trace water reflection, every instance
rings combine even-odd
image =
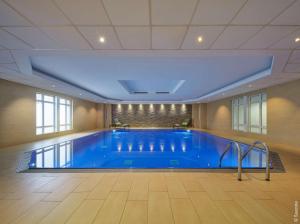
[[[219,159],[225,148],[229,140],[203,133],[196,132],[161,130],[141,131],[128,131],[116,130],[115,132],[109,131],[104,132],[71,141],[64,142],[56,145],[46,147],[33,151],[30,162],[30,168],[168,168],[172,167],[185,168],[215,168],[219,166]],[[260,151],[253,150],[243,161],[243,167],[265,167],[265,154]],[[231,150],[225,156],[222,163],[223,168],[237,167],[237,154],[235,150]],[[242,144],[241,149],[246,150],[247,146]],[[177,161],[171,163],[169,161]]]
[[[37,168],[64,168],[71,167],[72,163],[73,153],[73,146],[71,141],[67,141],[59,144],[46,147],[36,150],[32,155],[33,159],[32,157],[33,162],[29,163],[30,167]]]

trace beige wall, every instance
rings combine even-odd
[[[0,79],[0,147],[18,144],[66,134],[82,131],[95,129],[104,127],[103,116],[104,118],[103,109],[103,105],[83,100],[72,98],[74,106],[73,111],[73,130],[59,133],[35,136],[35,95],[37,91],[44,92],[50,92],[19,84]],[[55,93],[50,94],[61,95]],[[66,96],[64,97],[71,98]]]
[[[207,104],[205,103],[202,103],[198,104],[193,104],[192,107],[192,113],[193,127],[195,128],[206,129],[207,127]]]
[[[246,95],[251,95],[257,92],[266,92],[268,97],[267,106],[267,126],[268,134],[266,135],[251,134],[242,132],[233,132],[241,136],[251,137],[279,144],[286,144],[294,146],[300,146],[300,80],[295,81],[284,84],[271,87],[263,90],[250,93]],[[225,99],[207,104],[207,119],[208,129],[221,131],[232,132],[231,121],[231,98]]]

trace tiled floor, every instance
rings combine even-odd
[[[28,144],[1,150],[0,155],[0,223],[20,223],[24,224],[43,223],[55,224],[66,223],[132,223],[136,224],[151,223],[163,224],[174,223],[237,223],[241,224],[248,223],[261,223],[265,224],[288,223],[294,223],[295,203],[300,202],[300,150],[295,152],[272,149],[279,152],[288,173],[272,173],[270,182],[263,181],[264,173],[243,174],[243,182],[237,182],[235,173],[179,172],[110,172],[88,173],[15,173],[16,162],[21,150],[34,145]],[[33,146],[35,147],[50,142],[44,141]],[[51,143],[65,138],[51,140]]]

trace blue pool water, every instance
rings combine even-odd
[[[35,150],[31,152],[29,169],[42,168],[145,168],[219,168],[219,159],[230,140],[218,137],[207,133],[197,131],[162,129],[136,130],[116,130],[99,132],[95,134],[69,141]],[[261,168],[265,167],[265,153],[259,150],[252,150],[243,161],[242,168]],[[233,168],[237,167],[237,154],[236,150],[230,150],[225,156],[222,163],[222,168]],[[248,146],[241,143],[241,147],[244,151]]]

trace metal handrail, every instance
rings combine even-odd
[[[260,145],[264,147],[262,148],[256,148],[262,150],[266,152],[266,167],[265,180],[269,181],[270,179],[270,153],[269,148],[266,143],[259,141],[257,141],[253,143],[244,154],[241,159],[242,161],[247,155],[247,154],[255,148],[255,146]]]
[[[220,159],[219,163],[219,167],[221,167],[221,165],[223,158],[228,151],[232,148],[232,145],[234,145],[236,150],[238,151],[238,180],[241,181],[242,179],[242,154],[241,149],[239,143],[238,143],[234,141],[231,142],[227,145],[225,150],[221,156]]]

